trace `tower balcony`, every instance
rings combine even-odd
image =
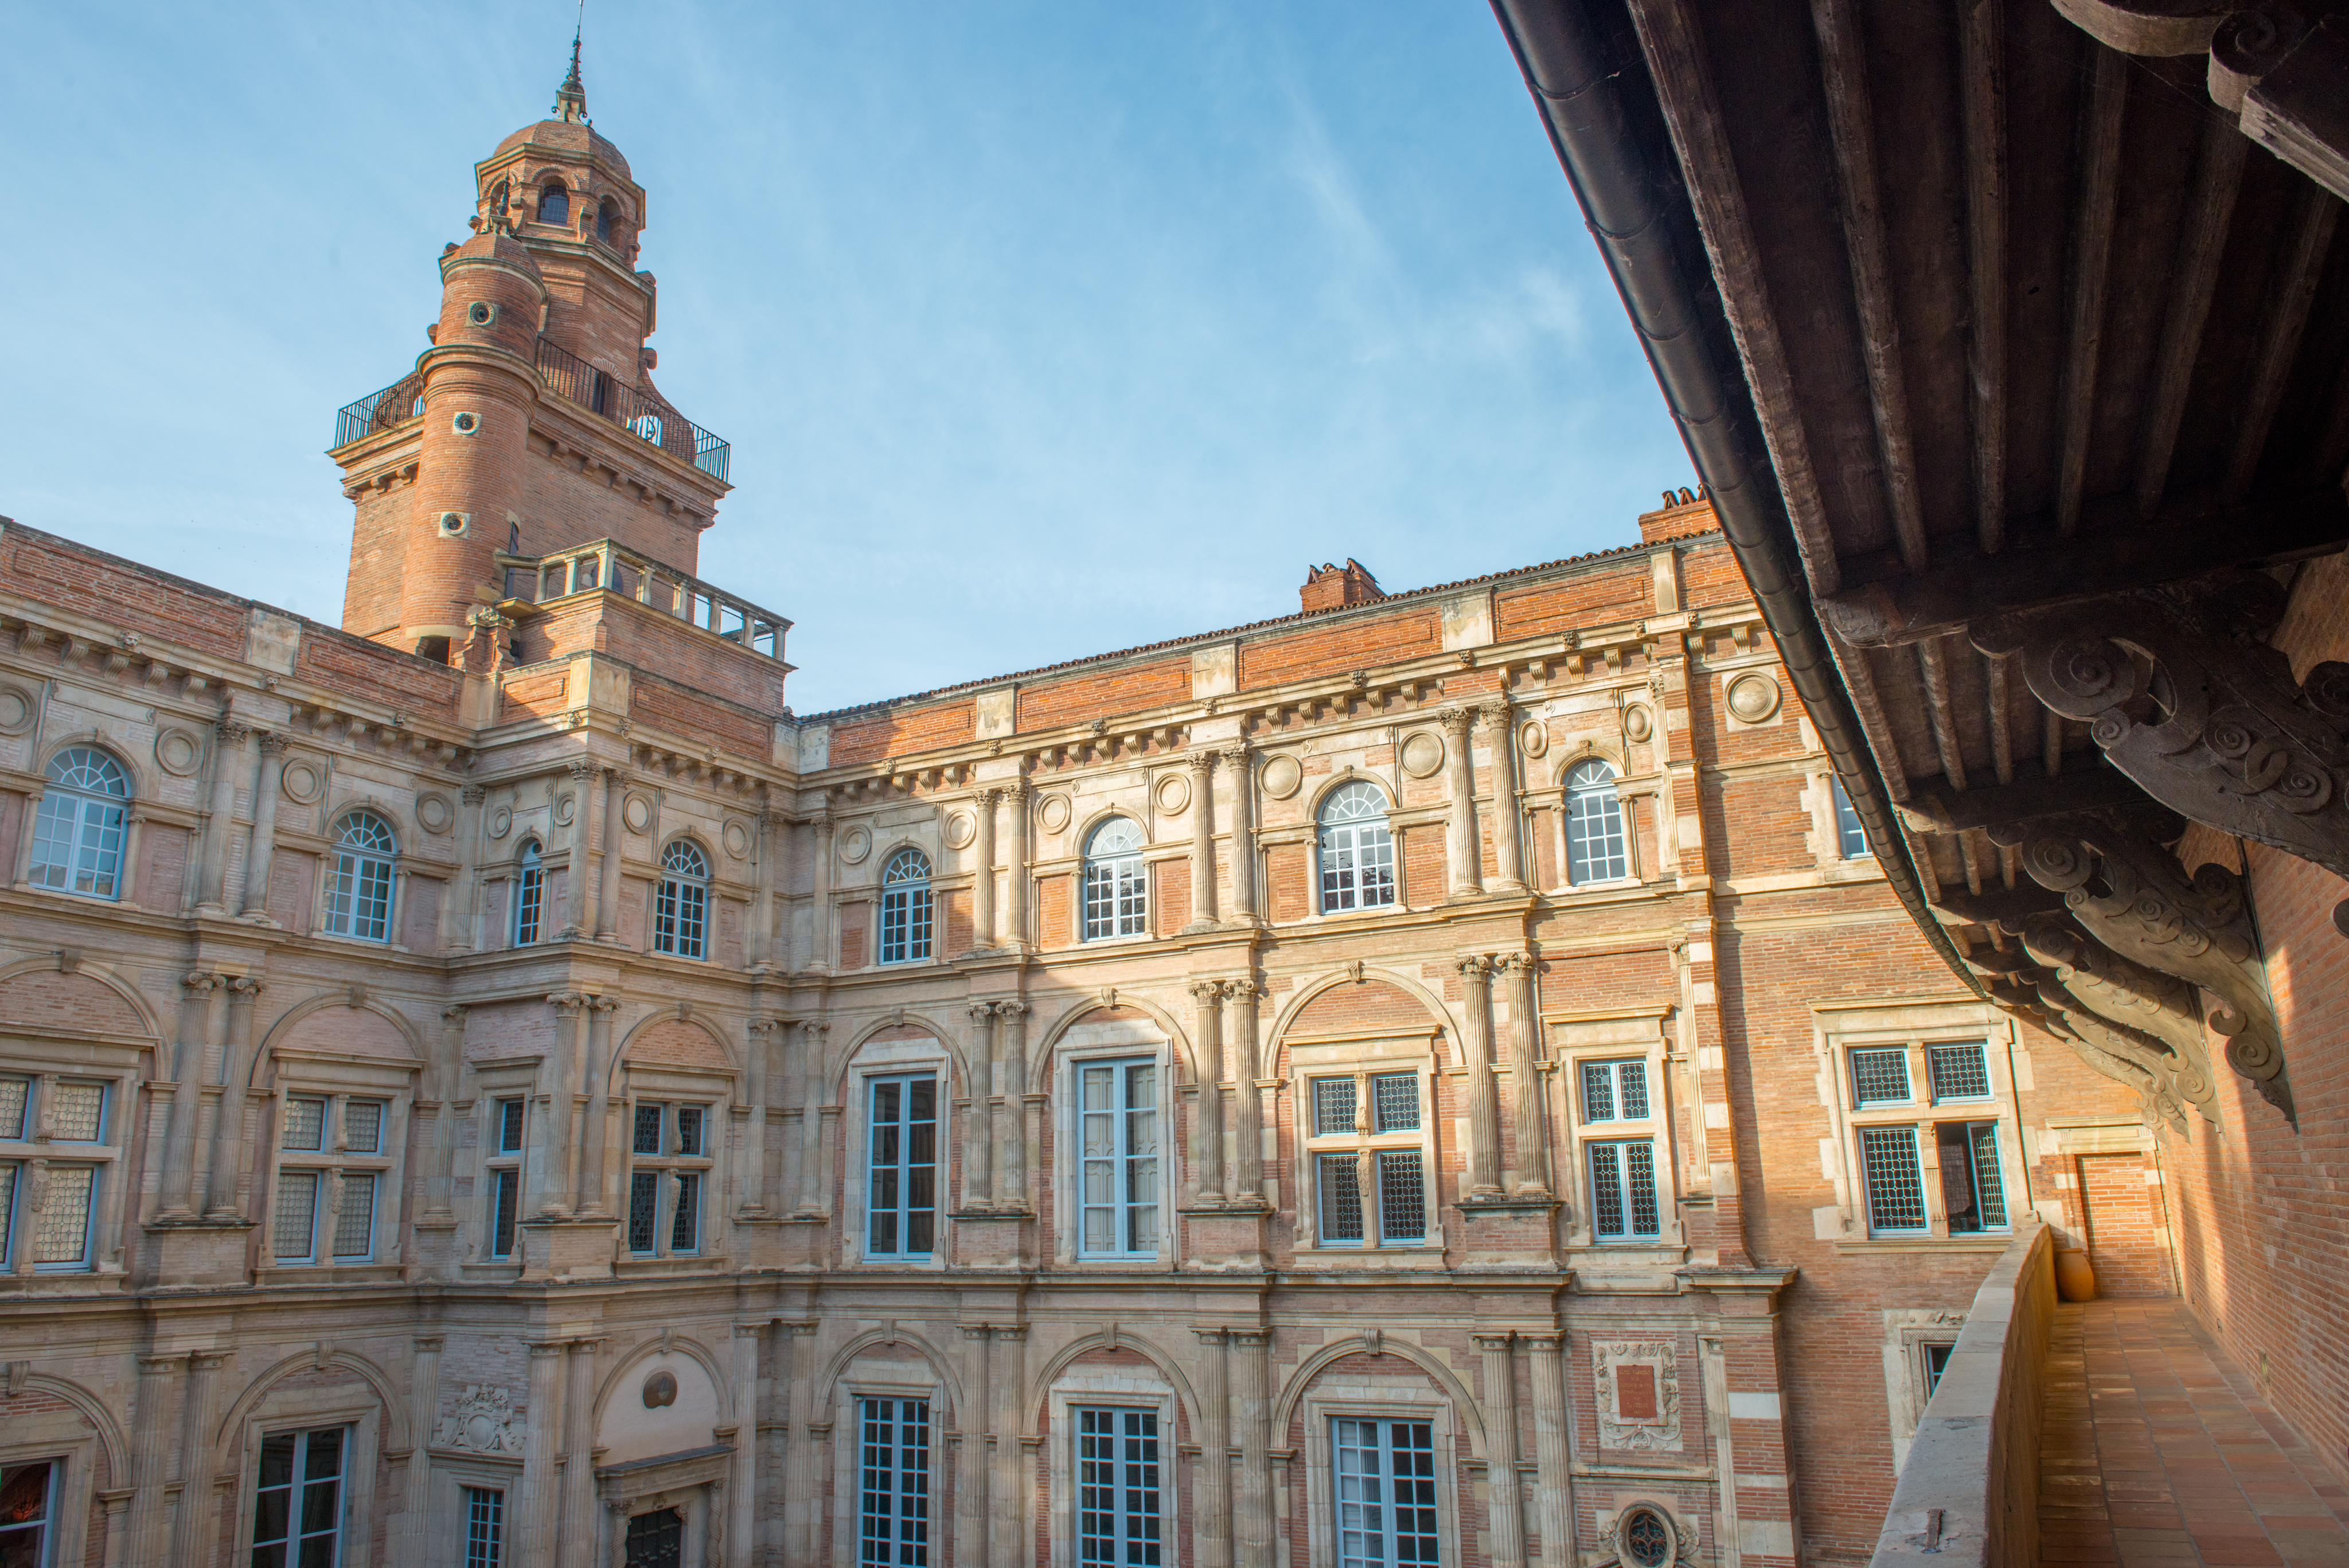
[[[599,592],[613,594],[708,633],[747,652],[781,663],[789,619],[606,537],[535,557],[500,552],[495,558],[502,573],[502,612],[521,620],[543,612],[558,601]]]

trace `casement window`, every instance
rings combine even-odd
[[[667,846],[662,855],[662,877],[657,890],[653,925],[654,951],[698,961],[705,958],[709,874],[706,857],[693,841],[679,838]]]
[[[1586,1150],[1590,1187],[1590,1220],[1594,1239],[1602,1242],[1653,1240],[1661,1237],[1661,1211],[1656,1181],[1655,1142],[1651,1138],[1587,1142]]]
[[[1081,1157],[1081,1255],[1097,1257],[1155,1256],[1160,1244],[1161,1070],[1154,1060],[1083,1061],[1075,1064]]]
[[[339,1560],[344,1532],[347,1428],[340,1426],[268,1434],[262,1443],[253,1523],[252,1568],[334,1568]]]
[[[51,1554],[60,1465],[50,1460],[0,1468],[0,1563],[9,1568],[53,1568]]]
[[[463,1568],[502,1568],[502,1551],[504,1540],[504,1492],[498,1489],[466,1486],[461,1490],[465,1534]]]
[[[1909,1053],[1905,1046],[1853,1050],[1849,1055],[1854,1105],[1863,1108],[1883,1105],[1907,1105],[1912,1098],[1909,1068]]]
[[[277,1264],[367,1262],[375,1257],[378,1200],[390,1166],[384,1145],[388,1108],[385,1101],[295,1093],[286,1096],[281,1115],[277,1164],[272,1215],[272,1258]]]
[[[1843,1053],[1859,1199],[1868,1234],[1881,1236],[1958,1235],[2005,1231],[2011,1225],[1998,1098],[1992,1053],[1984,1041],[1960,1041],[1853,1045]],[[1944,1106],[1960,1113],[1946,1118],[1930,1114]]]
[[[515,883],[512,945],[519,947],[535,944],[540,940],[543,897],[543,871],[540,846],[534,839],[523,845],[519,857],[519,868]]]
[[[703,1249],[704,1191],[715,1164],[709,1147],[712,1130],[709,1106],[637,1100],[631,1110],[631,1158],[627,1215],[627,1246],[632,1254],[667,1256],[698,1254]]]
[[[1569,882],[1576,886],[1627,879],[1631,875],[1629,846],[1614,769],[1594,758],[1578,764],[1567,774],[1565,822]]]
[[[920,851],[904,847],[891,857],[884,871],[878,961],[885,965],[926,961],[932,956],[932,918],[931,866]]]
[[[1650,1119],[1647,1066],[1644,1057],[1579,1064],[1585,1122],[1642,1121]]]
[[[0,1272],[28,1266],[36,1272],[80,1272],[94,1269],[97,1252],[94,1233],[105,1174],[115,1154],[110,1143],[111,1083],[60,1076],[0,1075]]]
[[[1934,1127],[1943,1207],[1951,1232],[1963,1233],[2006,1231],[2010,1224],[2000,1168],[1997,1122],[1938,1122]]]
[[[550,181],[541,191],[536,215],[539,223],[555,225],[567,225],[569,220],[570,198],[568,189],[558,182]]]
[[[1572,1063],[1572,1079],[1577,1096],[1581,1174],[1585,1186],[1584,1214],[1590,1241],[1600,1244],[1651,1242],[1662,1239],[1671,1198],[1665,1173],[1663,1107],[1658,1103],[1661,1090],[1650,1055],[1580,1058]]]
[[[1947,1369],[1955,1347],[1954,1342],[1942,1343],[1926,1343],[1919,1346],[1920,1369],[1925,1400],[1930,1401],[1940,1377]]]
[[[1304,1080],[1318,1245],[1331,1248],[1425,1245],[1429,1237],[1429,1152],[1425,1141],[1429,1121],[1423,1108],[1423,1085],[1417,1072],[1362,1072],[1348,1075],[1316,1075]]]
[[[1318,853],[1321,909],[1328,912],[1391,906],[1396,901],[1395,859],[1385,797],[1374,784],[1359,780],[1342,785],[1325,799],[1319,814]]]
[[[1164,1561],[1159,1419],[1156,1409],[1113,1407],[1075,1408],[1077,1561],[1081,1568],[1157,1568]]]
[[[1147,871],[1142,854],[1143,838],[1139,827],[1129,819],[1113,818],[1098,826],[1089,836],[1083,855],[1082,924],[1083,940],[1144,935],[1148,930]]]
[[[929,1538],[929,1403],[926,1399],[864,1397],[859,1400],[859,1568],[927,1568]]]
[[[1929,1045],[1926,1049],[1929,1086],[1936,1105],[1956,1101],[1990,1099],[1992,1092],[1985,1045],[1977,1041],[1958,1044]]]
[[[1425,1420],[1339,1417],[1330,1419],[1338,1568],[1402,1568],[1440,1563],[1433,1426]]]
[[[661,1508],[632,1515],[627,1521],[622,1560],[632,1568],[640,1563],[647,1568],[667,1568],[682,1563],[684,1544],[684,1517],[681,1509]]]
[[[127,773],[115,759],[95,747],[78,746],[63,749],[47,766],[48,785],[38,808],[26,880],[35,887],[109,900],[119,898],[129,782]]]
[[[1863,824],[1839,779],[1830,775],[1830,782],[1839,854],[1845,859],[1867,858],[1872,856]]]
[[[1862,1172],[1866,1189],[1869,1227],[1872,1233],[1922,1232],[1930,1228],[1914,1125],[1862,1127],[1859,1131]]]
[[[390,942],[398,842],[388,824],[374,813],[362,810],[348,814],[336,829],[335,852],[327,868],[325,929],[328,933],[376,943]]]
[[[867,1080],[868,1111],[867,1255],[875,1258],[926,1259],[935,1251],[938,1170],[937,1078],[931,1073],[872,1077]]]
[[[514,1256],[520,1208],[527,1101],[523,1096],[494,1099],[491,1107],[489,1151],[485,1162],[488,1236],[486,1252],[491,1259],[506,1260]]]

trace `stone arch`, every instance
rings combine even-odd
[[[671,1054],[661,1059],[675,1065],[733,1071],[740,1064],[731,1040],[698,1011],[681,1011],[674,1006],[650,1013],[631,1026],[613,1053],[607,1067],[607,1085],[616,1086],[622,1068],[638,1051],[660,1050]],[[718,1058],[714,1063],[707,1059],[711,1053]],[[648,1056],[642,1059],[648,1064],[656,1059]]]
[[[26,1392],[47,1393],[65,1403],[89,1424],[96,1435],[107,1466],[109,1481],[114,1489],[128,1485],[128,1453],[126,1441],[115,1417],[98,1397],[73,1380],[42,1373],[33,1373],[25,1380]]]
[[[1341,970],[1301,983],[1281,1008],[1270,1032],[1271,1048],[1276,1064],[1289,1033],[1315,1001],[1341,985],[1358,982],[1381,984],[1399,992],[1422,1011],[1426,1024],[1457,1039],[1456,1025],[1452,1011],[1441,997],[1416,979],[1399,971],[1364,966],[1360,971]]]
[[[865,863],[871,867],[872,885],[876,890],[884,886],[882,879],[890,858],[901,851],[910,849],[919,855],[929,868],[928,881],[936,882],[938,856],[934,849],[909,834],[901,832],[885,844],[876,840],[874,848]]]
[[[124,805],[152,798],[151,781],[148,779],[136,761],[119,741],[94,728],[81,731],[57,738],[43,750],[36,773],[46,785],[48,781],[47,770],[60,752],[74,746],[88,746],[103,752],[124,771],[130,790]]]
[[[324,836],[329,847],[326,858],[330,859],[341,824],[354,813],[365,811],[379,816],[391,826],[395,839],[394,859],[402,861],[414,853],[414,845],[427,836],[409,815],[378,795],[354,793],[331,804],[326,813]]]
[[[58,955],[52,954],[0,967],[0,1019],[13,1019],[10,992],[29,1001],[30,987],[15,984],[25,977],[41,974],[65,974],[93,985],[103,998],[108,1019],[120,1019],[117,1006],[129,1012],[129,1028],[114,1030],[99,1025],[99,1031],[140,1036],[158,1043],[166,1037],[162,1023],[146,996],[107,965],[80,961],[68,971]],[[88,1022],[73,1022],[88,1014],[69,1013],[57,1018],[33,1017],[23,1021],[85,1031],[92,1027]],[[63,1004],[53,997],[42,1004],[45,1009],[54,1009]]]
[[[599,1428],[609,1402],[633,1368],[652,1356],[664,1354],[682,1354],[701,1366],[717,1390],[721,1426],[733,1418],[737,1395],[714,1353],[698,1339],[683,1334],[666,1333],[641,1340],[616,1359],[612,1368],[598,1385],[591,1404],[591,1428]]]
[[[813,1408],[819,1412],[829,1411],[837,1401],[839,1383],[855,1359],[866,1350],[878,1346],[907,1345],[914,1349],[931,1368],[952,1402],[957,1428],[967,1429],[963,1391],[947,1359],[920,1334],[898,1327],[867,1331],[850,1339],[838,1350],[824,1370]]]
[[[1321,808],[1329,797],[1338,790],[1351,784],[1367,783],[1376,789],[1383,800],[1390,814],[1401,807],[1398,793],[1384,778],[1374,772],[1356,768],[1330,775],[1311,793],[1307,802],[1306,820],[1319,828]]]
[[[1144,1014],[1164,1033],[1186,1081],[1196,1081],[1196,1056],[1188,1034],[1170,1012],[1145,996],[1120,992],[1112,1004],[1097,996],[1078,999],[1030,1045],[1029,1084],[1042,1084],[1061,1038],[1089,1015],[1110,1007],[1131,1008]]]
[[[340,1368],[356,1374],[371,1387],[384,1407],[386,1426],[382,1449],[389,1452],[410,1448],[414,1440],[409,1427],[405,1397],[396,1392],[388,1376],[371,1360],[349,1351],[335,1350],[321,1359],[312,1351],[286,1356],[254,1378],[232,1404],[214,1430],[213,1444],[225,1444],[281,1381],[305,1369]]]
[[[1472,1459],[1481,1462],[1486,1458],[1487,1441],[1483,1412],[1450,1369],[1424,1349],[1398,1338],[1381,1337],[1376,1351],[1408,1362],[1429,1377],[1451,1405],[1463,1431],[1470,1439]],[[1336,1340],[1304,1356],[1275,1399],[1269,1429],[1276,1437],[1286,1432],[1304,1395],[1325,1367],[1344,1357],[1370,1350],[1360,1335]]]
[[[328,1047],[347,1054],[364,1054],[405,1061],[419,1068],[427,1064],[430,1054],[417,1030],[400,1012],[366,993],[354,997],[349,992],[323,993],[296,1003],[271,1025],[250,1066],[248,1087],[260,1087],[279,1047],[291,1044],[304,1022],[326,1010],[340,1007],[372,1016],[379,1023],[368,1027],[375,1044],[385,1044],[384,1026],[405,1048],[404,1054],[380,1050],[354,1052],[340,1044]]]
[[[1164,1376],[1174,1392],[1183,1417],[1195,1431],[1199,1417],[1199,1401],[1191,1384],[1174,1357],[1147,1337],[1121,1331],[1113,1334],[1104,1330],[1078,1337],[1056,1352],[1032,1378],[1024,1400],[1023,1430],[1033,1430],[1040,1424],[1054,1381],[1084,1355],[1099,1350],[1133,1352],[1143,1356]]]
[[[1552,745],[1549,778],[1550,787],[1563,787],[1567,774],[1574,767],[1587,761],[1595,760],[1604,763],[1612,770],[1619,785],[1632,771],[1625,749],[1619,742],[1605,740],[1585,734],[1575,737],[1571,749],[1562,742]]]
[[[924,1035],[936,1040],[967,1088],[971,1081],[966,1044],[954,1033],[938,1025],[927,1016],[903,1010],[882,1015],[859,1027],[835,1061],[827,1064],[826,1076],[835,1094],[844,1095],[848,1086],[848,1075],[860,1052],[889,1031],[901,1028],[920,1032],[892,1038],[916,1038]]]

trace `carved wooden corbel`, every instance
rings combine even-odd
[[[2299,683],[2284,654],[2258,641],[2282,616],[2284,595],[2271,577],[2235,571],[2172,586],[2112,596],[2054,614],[2002,618],[1975,627],[1972,640],[1986,654],[2016,656],[2032,691],[2053,711],[2091,724],[2091,737],[2112,763],[2156,799],[2197,822],[2281,849],[2349,877],[2349,663],[2321,662]],[[2349,934],[2349,899],[2333,912],[2334,924]]]
[[[2135,828],[2099,815],[2043,820],[2025,833],[1992,836],[2021,839],[2021,864],[2036,883],[2064,894],[2067,909],[2087,933],[2125,959],[2210,992],[2219,1002],[2204,1021],[2226,1039],[2228,1064],[2290,1119],[2294,1116],[2281,1041],[2237,874],[2215,864],[2199,867],[2190,883],[2174,857]]]
[[[2193,987],[2119,955],[2082,930],[2067,915],[2035,916],[2018,931],[2027,952],[2045,969],[2038,987],[2042,998],[2056,1006],[2051,989],[2067,1002],[2066,1022],[2117,1055],[2144,1060],[2178,1102],[2190,1106],[2207,1120],[2218,1121],[2215,1090]],[[2095,1029],[2082,1027],[2074,1012],[2084,1012],[2115,1033],[2109,1042]]]

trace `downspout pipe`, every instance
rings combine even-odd
[[[1635,131],[1624,86],[1645,68],[1638,58],[1618,63],[1596,0],[1492,0],[1493,7],[1695,466],[1793,680],[1896,895],[1943,961],[1978,995],[1991,995],[1926,901],[1921,880],[1798,570],[1783,493],[1766,455],[1744,371],[1727,343],[1725,311],[1707,266],[1685,265],[1662,194],[1686,189],[1669,149],[1650,150]]]

